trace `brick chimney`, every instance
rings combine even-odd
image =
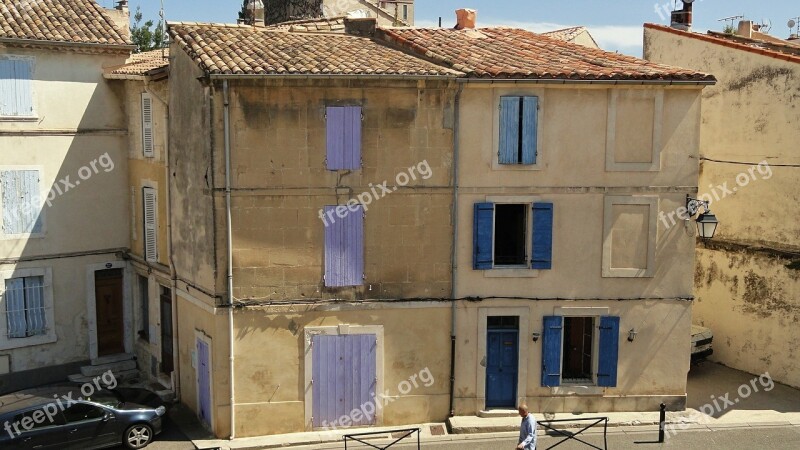
[[[693,19],[693,6],[691,1],[684,0],[682,9],[680,10],[673,11],[671,15],[671,27],[674,28],[686,31],[691,31]]]
[[[114,22],[114,24],[124,37],[129,38],[130,36],[130,14],[128,6],[128,0],[119,0],[113,9],[106,9],[106,12]]]
[[[345,33],[350,35],[370,37],[375,34],[377,27],[377,18],[371,17],[360,18],[352,17],[345,17],[344,19]]]
[[[475,29],[476,27],[477,10],[471,9],[464,8],[456,10],[457,22],[455,29],[459,30],[466,29]]]

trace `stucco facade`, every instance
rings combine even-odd
[[[513,414],[515,404],[526,402],[536,412],[653,411],[663,400],[672,409],[684,407],[689,361],[694,225],[681,222],[669,228],[658,217],[685,204],[685,196],[696,192],[701,87],[601,87],[576,84],[558,87],[538,84],[473,83],[465,86],[460,101],[458,231],[455,298],[471,298],[470,302],[459,302],[456,314],[456,359],[455,414],[479,415],[490,409],[508,409]],[[550,267],[535,271],[528,263],[506,266],[500,263],[475,270],[476,205],[526,205],[551,204],[553,222]],[[534,165],[498,165],[501,98],[537,98],[537,152]],[[583,344],[591,358],[585,380],[568,379],[565,352],[558,359],[563,368],[543,368],[547,316],[590,318],[592,342]],[[517,366],[501,368],[515,370],[514,396],[490,405],[495,382],[488,382],[492,357],[487,349],[487,329],[492,329],[492,318],[511,317],[514,325],[495,330],[516,332]],[[598,345],[602,316],[619,317],[615,383],[602,387],[598,377],[605,357]],[[501,245],[497,235],[501,218],[496,211],[494,246]],[[528,212],[524,227],[530,229],[532,218]],[[629,329],[636,332],[634,340],[628,342]],[[556,377],[546,382],[543,373]]]
[[[797,349],[800,339],[796,324],[800,318],[797,267],[800,244],[798,226],[797,143],[800,137],[797,125],[800,115],[795,105],[800,89],[800,57],[790,52],[786,54],[749,46],[752,41],[679,32],[661,27],[647,25],[645,29],[645,57],[653,61],[684,66],[713,73],[720,79],[717,85],[704,91],[700,150],[701,164],[699,187],[701,198],[711,201],[711,207],[721,222],[714,240],[703,246],[699,246],[694,285],[697,299],[693,313],[695,322],[712,328],[715,339],[713,360],[756,374],[767,372],[777,381],[800,387],[800,366],[797,362]]]
[[[29,114],[0,117],[0,167],[6,174],[18,171],[35,171],[38,190],[24,193],[31,203],[18,208],[5,204],[4,232],[0,242],[0,267],[4,280],[6,315],[9,307],[9,279],[24,277],[43,277],[45,319],[44,334],[12,338],[3,331],[0,354],[8,365],[0,388],[5,391],[48,381],[61,380],[68,374],[77,372],[77,365],[97,355],[97,320],[95,314],[95,271],[120,268],[125,285],[130,277],[122,257],[129,235],[127,173],[127,126],[122,105],[123,92],[103,80],[103,68],[123,63],[130,49],[125,46],[78,46],[67,44],[31,46],[1,42],[0,59],[23,60],[30,64],[30,96],[32,108]],[[42,226],[32,233],[9,234],[15,214],[37,216]],[[131,313],[130,296],[123,288],[119,312],[126,317]],[[132,336],[126,332],[123,337],[125,349],[132,349]]]

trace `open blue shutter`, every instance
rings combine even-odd
[[[325,227],[325,286],[332,287],[358,286],[363,284],[364,270],[364,215],[363,206],[359,205],[353,210],[347,209],[344,219],[335,214],[337,206],[325,206],[325,215],[334,220]],[[334,211],[329,216],[328,211]]]
[[[345,168],[345,153],[344,144],[345,122],[345,109],[341,107],[326,107],[326,146],[327,150],[326,154],[327,166],[327,170],[340,170]]]
[[[554,387],[560,385],[561,371],[561,354],[562,340],[563,316],[544,316],[543,321],[542,350],[542,386],[547,387]]]
[[[522,164],[536,164],[538,150],[537,145],[538,123],[538,97],[524,97],[523,104],[522,137]]]
[[[552,252],[553,230],[553,203],[534,203],[532,208],[533,218],[532,250],[531,269],[548,270],[552,268]]]
[[[520,102],[519,97],[501,97],[500,110],[500,134],[498,156],[498,160],[500,164],[516,164],[519,162],[518,158],[519,148]]]
[[[362,108],[359,106],[350,106],[344,108],[344,163],[345,169],[359,169],[361,166],[361,124]]]
[[[473,248],[473,268],[476,270],[485,270],[492,269],[493,265],[493,235],[494,203],[476,203],[474,206]]]
[[[599,353],[598,364],[597,385],[603,387],[615,387],[617,384],[617,373],[619,342],[619,330],[620,318],[615,316],[602,316],[600,320]]]

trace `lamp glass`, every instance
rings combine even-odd
[[[697,220],[697,227],[699,236],[704,239],[711,239],[714,235],[719,222],[713,214],[709,212],[707,212],[700,215]]]

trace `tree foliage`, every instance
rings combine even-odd
[[[131,29],[131,39],[136,47],[135,53],[144,52],[165,47],[166,41],[163,29],[163,24],[161,20],[154,26],[153,20],[149,20],[142,24],[143,15],[138,5],[133,18],[134,20]]]

